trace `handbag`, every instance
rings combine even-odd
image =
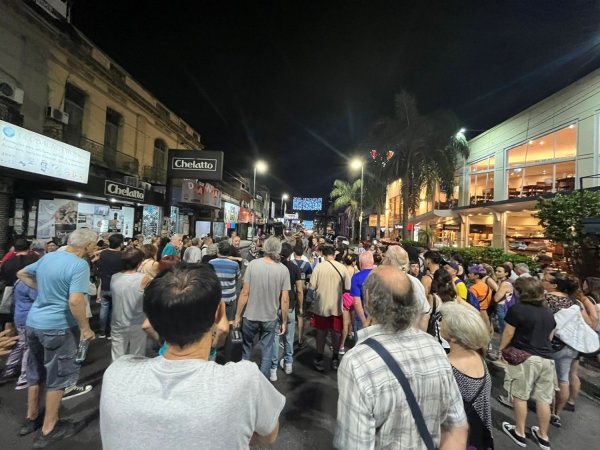
[[[384,348],[382,344],[372,338],[370,338],[363,342],[376,352],[384,361],[388,367],[396,377],[402,388],[414,419],[419,433],[428,450],[436,450],[431,434],[428,429],[421,410],[415,398],[414,394],[406,377],[398,364],[388,351]]]
[[[511,346],[509,346],[502,350],[502,356],[505,361],[511,365],[517,365],[521,364],[527,360],[527,359],[533,355],[523,350],[521,350]]]
[[[595,353],[600,347],[600,341],[596,332],[589,326],[585,322],[581,313],[581,309],[579,305],[573,305],[571,307],[559,310],[554,316],[556,323],[556,335],[560,340],[574,349],[582,353]]]

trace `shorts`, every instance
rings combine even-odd
[[[572,348],[567,345],[565,345],[562,349],[556,352],[552,356],[555,362],[556,371],[557,377],[560,382],[569,382],[571,366],[573,360],[578,356],[578,352]]]
[[[236,310],[236,302],[234,299],[233,301],[226,303],[225,304],[226,319],[230,322],[235,320]]]
[[[78,327],[54,330],[43,330],[27,327],[26,331],[29,348],[29,355],[27,365],[27,380],[29,385],[37,385],[44,382],[48,390],[61,390],[76,384],[79,377],[80,365],[75,360],[80,338],[80,333]]]
[[[311,322],[311,327],[312,327],[318,330],[332,330],[341,333],[343,329],[343,316],[321,316],[314,313]]]
[[[552,404],[556,385],[556,374],[553,360],[540,357],[541,356],[531,356],[524,362],[518,365],[507,365],[505,369],[505,374],[504,387],[510,397],[514,397],[526,401],[531,398],[537,401],[547,404]]]
[[[354,299],[350,294],[346,293],[344,293],[342,298],[343,308],[346,311],[350,311],[353,309],[354,305]]]

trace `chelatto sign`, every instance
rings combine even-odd
[[[203,180],[222,180],[223,166],[223,152],[213,151],[179,150],[169,150],[169,157],[168,174],[170,178],[181,178]]]
[[[109,180],[105,180],[105,185],[104,194],[108,196],[122,198],[136,201],[143,202],[145,198],[145,189],[136,187]]]

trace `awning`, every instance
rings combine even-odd
[[[452,218],[456,218],[460,216],[453,210],[447,209],[442,210],[433,210],[426,213],[409,219],[409,223],[416,224],[423,222],[428,222],[432,220],[438,220]]]

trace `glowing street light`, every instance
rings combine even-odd
[[[360,168],[361,172],[361,179],[360,202],[359,225],[359,235],[358,239],[360,244],[362,236],[362,232],[363,210],[363,202],[364,168],[364,162],[360,159],[356,158],[350,161],[350,166],[352,169],[357,170]]]
[[[286,209],[287,205],[287,201],[289,198],[288,194],[284,193],[283,192],[281,199],[281,210],[283,211],[283,215],[285,218]],[[285,200],[285,204],[284,202]]]
[[[260,160],[255,163],[254,167],[253,186],[253,222],[252,220],[253,226],[253,236],[257,235],[256,234],[256,210],[255,206],[256,196],[256,178],[257,172],[262,174],[268,171],[268,165],[264,161]]]

